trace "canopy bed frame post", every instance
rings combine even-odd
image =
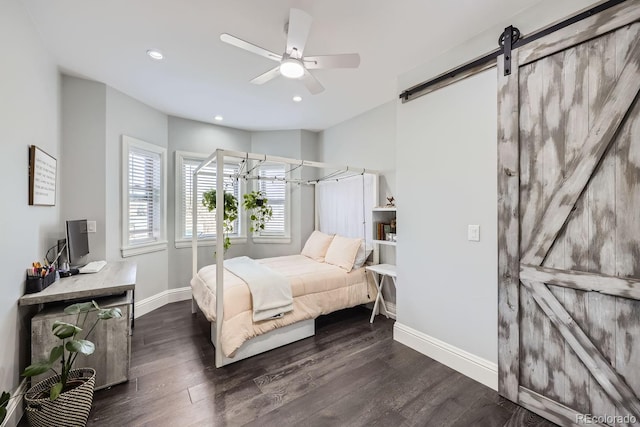
[[[197,223],[197,214],[195,215],[192,214],[192,277],[196,275],[198,270],[198,246]],[[197,209],[198,179],[198,173],[194,171],[192,178],[192,198],[191,202],[192,206],[192,212]],[[195,299],[192,294],[191,305],[192,314],[195,314],[197,311],[197,303]]]
[[[224,179],[219,179],[224,174],[224,151],[220,150],[216,159],[216,257],[216,314],[215,331],[216,343],[220,342],[222,327],[224,316],[223,310],[224,276],[224,232],[223,228],[224,222]],[[223,367],[223,355],[216,344],[215,359],[216,367]]]
[[[379,190],[379,173],[375,173],[375,177],[373,185],[373,206],[376,207],[382,206],[380,205]],[[373,252],[373,259],[372,257],[373,264],[379,264],[380,260],[380,245],[372,242]],[[370,233],[372,237],[372,240],[376,238],[373,230],[374,224],[372,212],[368,213],[372,215],[371,218],[371,222],[372,223],[368,224],[369,230],[365,229],[365,240],[368,233]],[[367,213],[365,212],[364,219],[366,223],[366,217]],[[363,198],[365,197],[364,190],[363,192]]]
[[[313,184],[314,188],[314,230],[319,230],[319,216],[318,211],[319,197],[316,183]]]

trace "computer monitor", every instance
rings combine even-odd
[[[77,267],[86,264],[84,257],[89,254],[89,249],[87,227],[87,222],[86,218],[81,220],[70,220],[66,221],[67,249],[68,261],[71,267]]]

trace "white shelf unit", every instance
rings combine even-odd
[[[383,246],[393,247],[387,250],[394,251],[398,242],[392,241],[375,239],[373,242],[376,247],[374,261],[374,265],[367,267],[367,271],[372,274],[379,292],[378,296],[374,305],[370,321],[373,322],[376,314],[380,314],[382,309],[382,313],[386,316],[395,319],[395,304],[386,303],[381,293],[386,277],[389,284],[396,286],[396,269],[395,265],[390,264],[388,259],[381,259],[386,264],[379,264],[380,260],[380,247]],[[389,224],[396,219],[396,207],[378,207],[372,209],[372,218],[373,236],[378,238],[378,223]],[[387,309],[388,304],[393,310]]]
[[[396,246],[397,242],[390,241],[384,240],[374,240],[373,242],[377,244],[393,246]]]
[[[389,224],[393,220],[396,218],[396,207],[377,207],[372,209],[373,233],[374,238],[378,237],[378,224],[381,223]],[[383,235],[383,239],[374,239],[374,243],[383,245],[396,246],[396,242],[386,240]]]

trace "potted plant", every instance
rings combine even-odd
[[[1,395],[0,396],[0,424],[3,422],[6,416],[8,403],[10,399],[10,393],[3,391]]]
[[[250,214],[251,225],[250,228],[250,232],[257,232],[265,229],[266,223],[271,219],[273,212],[271,207],[267,204],[268,200],[262,191],[252,191],[252,192],[244,194],[243,199],[243,206]]]
[[[95,344],[87,339],[100,321],[122,317],[120,308],[101,309],[95,301],[72,304],[64,309],[64,314],[77,316],[74,324],[56,320],[52,326],[52,333],[61,340],[61,344],[51,349],[48,359],[34,363],[27,367],[22,375],[29,378],[52,370],[55,375],[32,386],[25,394],[27,417],[31,425],[49,425],[84,426],[87,422],[92,403],[95,380],[95,370],[91,368],[72,369],[78,354],[91,355],[95,349]],[[95,319],[89,329],[85,331],[85,326],[91,312],[96,312]],[[59,363],[59,371],[54,368]]]
[[[225,251],[231,246],[231,241],[228,235],[229,233],[233,232],[233,224],[238,218],[238,203],[237,199],[233,194],[225,192],[224,195],[224,215],[223,222],[224,242],[223,246]],[[205,192],[203,195],[203,205],[211,212],[216,209],[216,198],[217,194],[215,189]]]

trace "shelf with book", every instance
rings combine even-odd
[[[389,317],[396,318],[395,305],[396,270],[395,263],[396,258],[397,234],[396,206],[390,207],[377,207],[372,209],[373,231],[374,238],[373,242],[375,246],[374,265],[368,266],[367,271],[372,275],[378,289],[378,295],[373,310],[370,322],[373,322],[376,314],[382,313]],[[385,297],[390,297],[392,302],[385,302]],[[382,289],[384,285],[386,289],[383,293]]]
[[[373,216],[373,227],[374,225],[373,234],[375,243],[393,245],[396,243],[396,207],[379,207],[372,210]]]

